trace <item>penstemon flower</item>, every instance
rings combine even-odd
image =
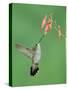
[[[41,28],[41,32],[44,27],[44,31],[45,35],[52,29],[52,16],[49,16],[48,19],[48,21],[45,15],[42,21]]]
[[[49,16],[47,22],[46,20],[45,30],[45,34],[47,34],[50,30],[51,32],[52,26],[52,16]]]
[[[62,26],[58,25],[57,32],[58,32],[58,36],[59,38],[64,37],[64,34],[62,32],[61,27]]]
[[[41,30],[45,27],[46,21],[46,17],[45,15],[42,21],[41,28],[40,32],[41,31],[43,31]]]

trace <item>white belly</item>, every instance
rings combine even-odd
[[[34,63],[39,63],[41,56],[41,50],[40,45],[39,43],[36,49],[34,59]]]

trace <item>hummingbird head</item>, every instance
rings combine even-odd
[[[39,47],[40,49],[40,43],[39,43],[35,45],[35,47]]]
[[[37,46],[40,47],[40,43],[38,43]]]
[[[40,49],[40,43],[37,44],[37,49]]]

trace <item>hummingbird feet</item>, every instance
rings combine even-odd
[[[33,76],[38,72],[39,68],[38,67],[35,69],[33,71],[31,66],[30,71],[30,75]]]

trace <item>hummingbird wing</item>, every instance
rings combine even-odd
[[[24,47],[23,45],[17,44],[16,43],[16,48],[25,55],[32,59],[33,55],[32,49]]]

